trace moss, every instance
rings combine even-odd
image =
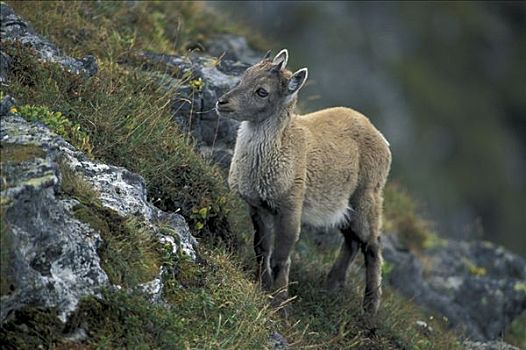
[[[35,145],[27,144],[24,145],[18,144],[7,143],[3,142],[0,146],[0,151],[1,157],[0,159],[2,163],[18,163],[30,160],[36,158],[45,158],[45,152],[39,147]]]
[[[504,336],[504,340],[508,343],[516,346],[521,349],[526,349],[526,312],[524,312],[518,317],[508,326]]]
[[[417,204],[411,196],[397,183],[389,183],[386,187],[384,193],[384,231],[397,233],[403,245],[413,251],[417,251],[444,245],[446,242],[438,237],[432,230],[430,222],[422,218],[417,211]]]
[[[464,259],[464,264],[466,267],[469,273],[475,276],[480,277],[484,276],[487,274],[487,270],[485,267],[476,265],[476,264],[471,261],[467,259]]]
[[[12,270],[13,264],[11,263],[13,251],[13,240],[12,233],[5,218],[7,208],[2,205],[0,208],[0,295],[7,295],[13,293],[15,282]]]
[[[0,333],[3,345],[7,349],[42,349],[46,348],[51,349],[58,341],[62,333],[63,326],[58,317],[56,309],[31,307],[29,306],[14,312],[9,321],[3,322],[0,328]]]

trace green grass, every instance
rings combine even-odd
[[[408,192],[395,182],[387,184],[384,195],[383,232],[394,233],[398,235],[402,244],[406,247],[414,252],[433,247],[445,244],[445,241],[439,238],[433,230],[432,222],[424,218],[418,210],[418,203],[412,198]]]
[[[504,340],[505,341],[522,349],[526,349],[526,312],[524,312],[512,322],[505,333]]]
[[[291,295],[297,297],[290,304],[290,323],[294,325],[285,332],[291,341],[295,343],[298,349],[339,349],[343,348],[356,349],[461,349],[457,335],[447,329],[439,318],[424,312],[418,307],[388,288],[384,288],[384,293],[378,316],[375,320],[366,319],[362,312],[362,302],[364,283],[363,258],[357,257],[348,274],[347,286],[339,292],[330,292],[325,289],[326,276],[337,254],[336,244],[317,248],[309,236],[301,237],[294,255],[291,271]],[[432,332],[421,331],[416,325],[417,320],[424,321],[434,328]]]

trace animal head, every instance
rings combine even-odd
[[[297,98],[297,94],[306,81],[308,74],[307,68],[303,68],[293,73],[286,69],[288,58],[288,51],[284,48],[271,60],[269,51],[263,60],[247,69],[236,86],[219,98],[216,104],[216,110],[220,115],[242,121],[249,121],[257,123],[273,117],[278,117],[287,109],[294,106]]]

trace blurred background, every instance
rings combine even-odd
[[[245,24],[269,40],[270,49],[275,53],[282,48],[288,48],[290,53],[289,68],[298,69],[305,66],[309,68],[309,81],[300,94],[300,107],[303,113],[331,106],[349,106],[367,115],[390,141],[394,157],[391,179],[400,183],[417,199],[426,216],[435,222],[438,233],[443,236],[464,239],[488,239],[526,257],[526,2],[511,2],[299,2],[275,1],[233,2],[211,1],[205,4],[216,11]]]

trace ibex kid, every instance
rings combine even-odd
[[[381,273],[382,257],[379,239],[381,224],[383,193],[391,162],[391,155],[387,141],[365,116],[351,109],[342,107],[326,109],[302,116],[294,113],[298,93],[307,79],[308,71],[304,67],[293,74],[285,68],[288,60],[288,50],[283,50],[272,60],[266,57],[243,74],[238,85],[221,97],[216,104],[217,113],[241,121],[228,181],[230,186],[248,203],[255,229],[254,246],[258,267],[258,276],[264,290],[277,290],[276,300],[282,301],[288,297],[288,284],[291,253],[300,233],[301,222],[317,227],[338,226],[345,237],[339,255],[328,276],[328,288],[335,289],[344,285],[348,267],[359,249],[364,253],[366,272],[366,283],[363,306],[366,312],[373,314],[378,310],[381,293]]]

